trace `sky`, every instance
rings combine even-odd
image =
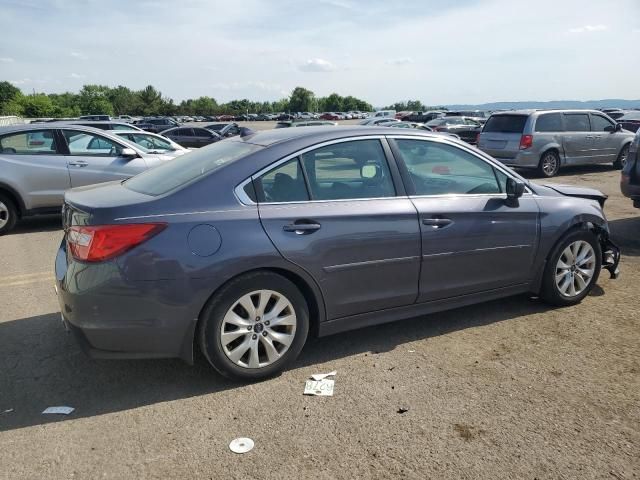
[[[320,97],[334,92],[359,97],[377,106],[415,98],[430,105],[535,100],[589,100],[607,98],[640,98],[640,0],[177,0],[0,0],[0,80],[8,80],[27,93],[77,91],[85,84],[124,85],[136,90],[150,84],[175,101],[207,95],[221,102],[239,98],[274,100],[288,96],[295,86],[304,86]]]

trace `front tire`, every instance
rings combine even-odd
[[[597,281],[601,267],[602,255],[600,244],[596,235],[587,230],[574,230],[566,235],[556,246],[549,258],[545,268],[541,292],[541,298],[548,303],[558,306],[570,306],[581,302],[590,292]]]
[[[12,200],[5,195],[0,192],[0,236],[7,233],[14,228],[16,223],[18,219],[18,213],[17,209]]]
[[[203,311],[198,334],[201,351],[213,367],[224,376],[236,379],[254,381],[270,377],[282,371],[297,358],[305,343],[309,328],[309,316],[308,307],[304,297],[292,282],[278,274],[262,271],[243,275],[226,284],[210,301]]]
[[[616,160],[613,164],[614,168],[619,169],[623,169],[626,164],[630,148],[630,144],[626,144],[620,151]]]
[[[558,155],[555,151],[547,151],[541,156],[540,161],[538,167],[538,174],[543,177],[548,178],[555,176],[558,172],[560,168],[560,159]]]

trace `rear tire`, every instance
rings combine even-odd
[[[15,205],[11,199],[4,194],[0,192],[0,235],[6,234],[14,228],[17,222],[18,218],[18,211]]]
[[[613,164],[614,168],[619,169],[623,169],[626,164],[630,148],[630,144],[626,144],[620,151],[616,160]]]
[[[551,150],[546,152],[541,156],[537,171],[539,175],[545,178],[550,178],[556,175],[560,168],[560,159],[557,153]]]
[[[590,231],[581,229],[571,231],[556,245],[548,259],[543,276],[541,292],[541,298],[547,303],[558,306],[568,306],[578,304],[588,295],[598,279],[601,267],[602,257],[601,247],[596,235]]]
[[[210,364],[220,373],[229,378],[252,381],[260,380],[278,374],[295,360],[305,344],[309,328],[309,315],[306,300],[297,287],[289,280],[277,274],[265,270],[239,276],[221,288],[208,303],[202,314],[198,333],[200,349]]]

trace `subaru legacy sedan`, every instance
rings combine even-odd
[[[216,370],[227,376],[253,381],[275,374],[293,363],[309,336],[330,334],[528,292],[554,305],[565,306],[580,302],[592,290],[602,267],[616,277],[620,251],[609,241],[609,229],[602,209],[606,196],[594,189],[531,184],[498,162],[457,139],[415,130],[397,131],[382,127],[312,127],[244,133],[187,154],[133,178],[67,191],[63,210],[64,236],[55,260],[56,287],[63,320],[91,356],[99,358],[179,357],[191,363],[198,348]]]

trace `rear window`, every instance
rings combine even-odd
[[[483,129],[483,132],[501,133],[521,133],[524,131],[524,127],[528,117],[525,115],[492,115],[487,121]]]
[[[161,195],[178,188],[215,171],[222,167],[256,151],[263,147],[242,142],[231,141],[216,143],[191,153],[182,156],[144,172],[125,181],[123,185],[131,190],[141,193],[154,196]]]

